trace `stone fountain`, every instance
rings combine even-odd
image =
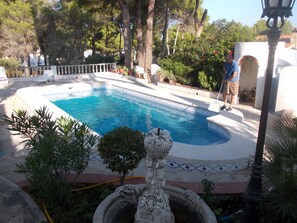
[[[147,171],[146,180],[146,188],[144,192],[139,196],[137,210],[135,217],[135,223],[150,222],[155,223],[159,222],[170,223],[174,223],[174,216],[171,211],[169,204],[169,199],[168,194],[164,193],[165,183],[165,172],[166,160],[164,159],[167,155],[172,147],[173,143],[170,134],[167,130],[160,131],[160,129],[155,128],[150,131],[146,136],[144,142],[147,153],[146,160]]]
[[[131,223],[175,223],[174,213],[171,211],[170,204],[173,203],[178,206],[182,207],[186,210],[192,212],[194,215],[192,222],[199,223],[217,223],[216,218],[214,214],[201,198],[195,193],[193,191],[180,189],[175,187],[169,186],[165,184],[165,170],[166,162],[165,158],[172,147],[173,143],[170,134],[167,130],[160,130],[159,128],[155,128],[146,134],[145,140],[144,142],[147,153],[146,161],[147,171],[145,185],[124,185],[117,188],[115,192],[106,198],[97,208],[93,217],[93,223],[108,223],[129,222],[127,221],[121,221],[124,215],[120,212],[126,212],[127,207],[136,207],[137,209],[134,217]]]

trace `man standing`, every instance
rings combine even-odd
[[[224,104],[221,108],[221,110],[227,109],[225,110],[230,111],[231,111],[235,102],[235,97],[238,93],[239,85],[239,71],[238,62],[234,61],[232,56],[232,52],[226,54],[225,57],[224,74],[223,81],[224,86],[223,87],[223,96]],[[231,102],[229,107],[227,107],[227,95],[231,95]]]

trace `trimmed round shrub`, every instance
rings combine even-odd
[[[119,127],[113,130],[102,137],[99,142],[98,146],[98,150],[101,157],[106,167],[114,172],[118,172],[120,176],[121,184],[123,184],[125,176],[130,172],[128,171],[135,169],[139,164],[141,160],[145,157],[146,153],[144,142],[144,135],[142,132],[128,128],[129,127],[123,126],[125,127]]]

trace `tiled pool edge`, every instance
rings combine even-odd
[[[218,146],[214,145],[208,146],[204,146],[197,148],[197,146],[189,146],[184,144],[174,143],[174,146],[168,157],[168,167],[181,169],[185,170],[205,172],[206,171],[213,172],[217,172],[237,170],[247,168],[249,163],[250,157],[254,154],[255,142],[256,140],[245,133],[244,126],[240,123],[234,121],[220,115],[212,116],[209,121],[215,125],[222,125],[227,129],[231,136],[230,142]],[[33,109],[40,108],[42,103],[37,103],[43,98],[37,94],[36,87],[30,89],[26,89],[31,91],[30,96],[26,95],[25,89],[20,89],[17,93],[19,97],[23,98],[23,101],[31,108],[33,103]],[[66,84],[65,87],[79,87],[86,86],[85,84]],[[140,87],[138,86],[129,85],[130,90],[135,90]],[[57,109],[46,103],[44,103],[51,109]],[[169,98],[168,93],[163,98]],[[159,96],[161,92],[154,92]],[[174,97],[169,99],[174,101]],[[69,115],[65,112],[64,116]],[[119,84],[111,83],[113,84],[122,86]],[[59,109],[58,113],[63,111]],[[244,139],[249,136],[248,140]],[[144,92],[142,88],[140,92]],[[189,105],[194,106],[190,102]],[[45,91],[44,87],[41,89]],[[228,126],[225,126],[226,122]],[[186,153],[185,150],[189,150]]]

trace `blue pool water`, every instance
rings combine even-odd
[[[191,114],[181,110],[177,111],[171,107],[167,107],[155,104],[155,105],[150,102],[143,99],[139,100],[133,100],[133,97],[122,97],[124,93],[113,89],[100,88],[93,91],[91,95],[86,97],[70,97],[66,99],[52,101],[54,104],[62,109],[73,117],[80,121],[88,124],[90,128],[101,135],[103,135],[117,127],[124,126],[141,131],[145,133],[154,128],[167,129],[170,133],[174,141],[187,144],[198,145],[220,144],[229,140],[226,136],[208,128],[208,122],[205,116]]]

